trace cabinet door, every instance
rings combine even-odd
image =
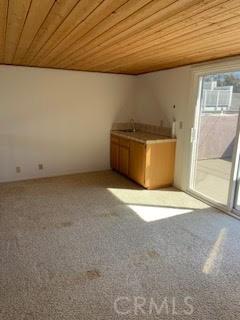
[[[176,142],[166,142],[164,143],[152,144],[148,145],[146,155],[146,166],[145,181],[145,185],[147,188],[166,187],[172,185],[173,181],[174,174],[175,156],[175,152]]]
[[[129,148],[120,145],[119,150],[119,170],[122,174],[127,175],[128,175],[129,171]]]
[[[129,174],[130,178],[134,180],[140,184],[144,186],[145,182],[145,175],[146,155],[146,151],[145,144],[133,141],[131,141],[130,148],[130,155]]]
[[[119,148],[118,139],[115,139],[111,138],[110,153],[110,160],[111,168],[117,170],[119,170]]]

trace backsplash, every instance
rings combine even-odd
[[[137,131],[147,132],[148,133],[157,134],[165,136],[171,136],[171,128],[158,126],[154,125],[147,124],[135,122],[134,125]],[[130,129],[132,128],[131,123],[127,122],[117,122],[112,124],[112,130],[125,130]]]

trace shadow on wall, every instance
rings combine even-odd
[[[200,131],[199,143],[198,156],[198,160],[210,159],[219,158],[231,158],[233,150],[236,131],[238,119],[238,114],[231,114],[233,115],[225,114],[221,115],[217,114],[205,114],[201,116]]]
[[[224,159],[230,159],[231,161],[233,152],[235,141],[235,137],[229,145],[228,145],[221,158]]]

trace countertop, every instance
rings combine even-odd
[[[147,144],[160,143],[173,142],[177,141],[175,140],[177,139],[165,136],[164,136],[157,134],[148,133],[140,131],[133,132],[119,131],[112,130],[111,133],[112,134],[121,137],[137,141],[138,142],[144,143]]]

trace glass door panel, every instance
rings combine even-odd
[[[231,172],[234,161],[234,147],[236,142],[240,101],[240,72],[229,72],[227,73],[219,73],[211,75],[207,75],[202,77],[200,104],[199,112],[196,116],[196,138],[194,142],[191,184],[191,189],[209,200],[226,207],[228,203],[229,192],[231,183]]]
[[[234,209],[238,211],[239,215],[240,213],[240,167],[238,167],[238,174],[236,183],[235,196],[234,205]]]

